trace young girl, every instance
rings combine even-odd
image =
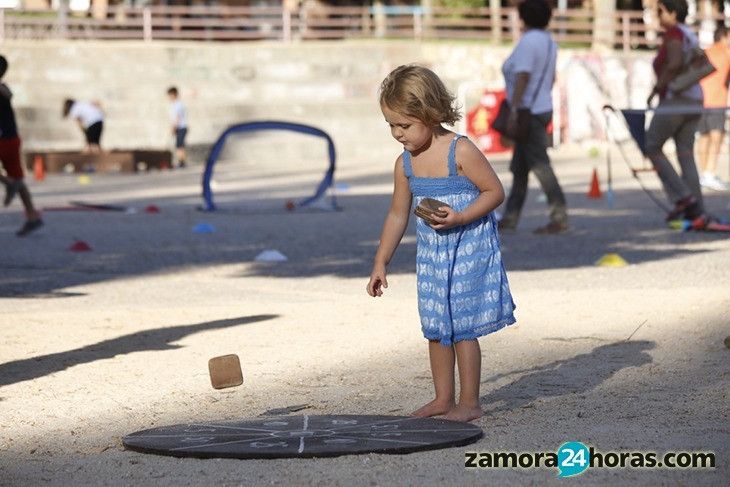
[[[455,105],[455,99],[434,72],[419,66],[399,66],[387,76],[380,86],[380,106],[393,136],[405,149],[395,162],[393,194],[390,209],[385,220],[367,291],[370,296],[379,297],[387,286],[386,269],[407,227],[412,203],[418,204],[425,197],[435,198],[449,205],[441,208],[445,216],[431,225],[419,218],[417,224],[417,263],[418,305],[423,334],[429,341],[429,354],[436,398],[411,414],[420,417],[442,415],[451,420],[470,421],[482,416],[479,397],[481,352],[477,338],[514,323],[514,307],[501,257],[496,222],[492,212],[504,200],[504,192],[499,179],[480,150],[468,140],[442,127],[442,123],[453,125],[460,117]],[[458,363],[460,388],[459,401],[455,403],[454,362]]]

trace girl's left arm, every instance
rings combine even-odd
[[[482,152],[468,139],[464,139],[457,144],[456,151],[456,159],[463,172],[477,187],[480,191],[479,196],[467,208],[460,212],[450,208],[444,208],[447,214],[444,218],[434,217],[440,224],[431,226],[439,230],[446,229],[462,225],[466,225],[485,216],[496,208],[504,201],[505,195],[501,182],[490,164]]]

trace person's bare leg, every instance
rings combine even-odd
[[[14,195],[16,190],[13,186],[14,180],[8,178],[1,174],[0,175],[0,181],[5,187],[4,206],[8,206],[12,201],[14,199]]]
[[[700,166],[702,172],[710,174],[716,174],[717,163],[719,156],[723,135],[722,131],[714,130],[709,133],[709,141],[707,151],[707,156],[706,163]]]
[[[697,140],[697,150],[698,158],[697,160],[700,173],[705,173],[708,162],[708,151],[710,143],[710,138],[709,134],[701,134]]]
[[[43,226],[43,222],[40,214],[33,205],[30,192],[22,179],[20,180],[10,180],[18,195],[19,195],[25,210],[26,221],[20,229],[15,233],[19,237],[23,237],[37,230]]]
[[[178,148],[176,151],[178,160],[181,161],[185,162],[186,160],[186,150],[183,148]]]
[[[29,220],[35,220],[39,218],[39,214],[33,206],[30,194],[24,181],[7,177],[0,174],[0,182],[6,186],[6,194],[5,198],[6,202],[6,206],[8,206],[16,193],[19,194],[25,209],[26,218]],[[12,192],[12,195],[9,196],[7,192]]]
[[[418,409],[412,412],[410,416],[423,417],[428,417],[445,414],[451,410],[454,406],[455,385],[454,378],[454,366],[455,362],[454,347],[441,345],[439,341],[429,341],[429,355],[432,374],[435,391],[435,399]]]
[[[460,341],[455,344],[456,357],[458,365],[458,369],[460,385],[459,402],[446,414],[445,419],[467,422],[483,416],[483,412],[480,405],[479,391],[480,387],[481,359],[481,349],[477,339]]]
[[[33,205],[31,195],[25,183],[23,183],[18,190],[18,195],[19,195],[25,209],[26,219],[30,221],[34,221],[40,219],[40,214]]]

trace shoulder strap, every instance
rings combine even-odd
[[[412,170],[411,159],[411,155],[409,151],[405,150],[404,149],[403,156],[403,164],[405,175],[407,178],[411,178],[413,175]]]
[[[550,65],[551,64],[553,48],[553,43],[552,38],[548,35],[548,54],[545,66],[538,82],[530,104],[528,108],[532,109],[542,86],[545,76]]]
[[[697,38],[695,34],[689,27],[684,24],[678,24],[677,27],[682,34],[683,40],[683,47],[690,49],[700,46]]]
[[[449,176],[456,176],[457,172],[455,154],[456,142],[464,136],[457,133],[451,142],[449,149],[448,158],[448,166]]]

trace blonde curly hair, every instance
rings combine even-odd
[[[380,104],[398,113],[415,118],[428,125],[446,124],[452,125],[461,118],[455,97],[446,87],[441,79],[430,69],[413,64],[399,66],[387,75],[380,85],[379,98]]]

